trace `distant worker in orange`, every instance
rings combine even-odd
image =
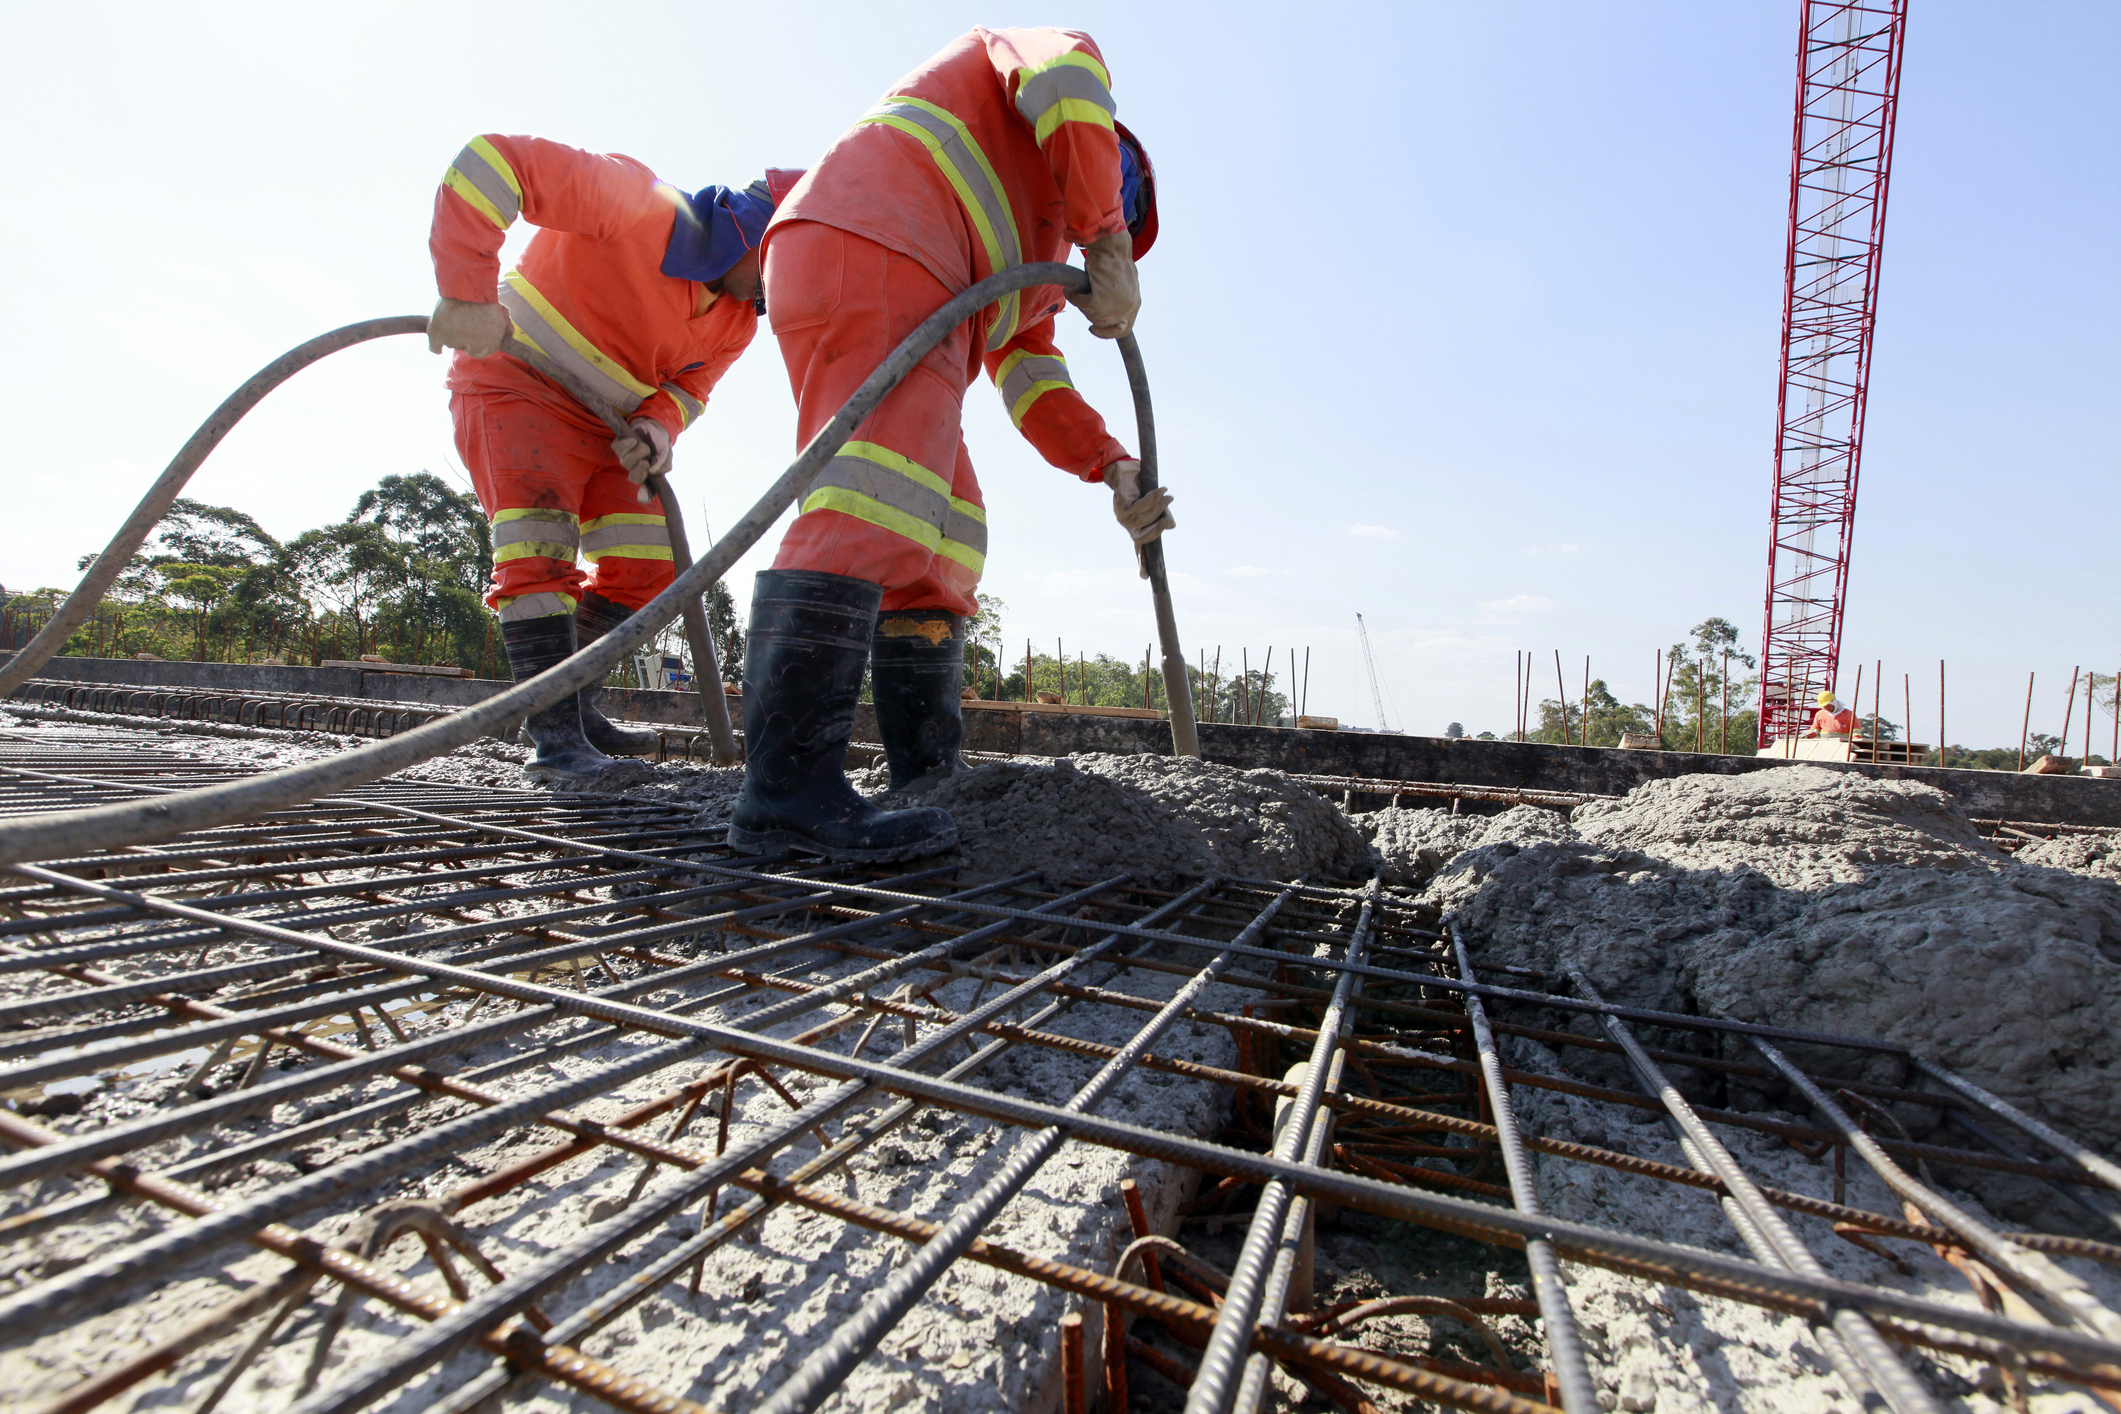
[[[842,766],[866,662],[892,787],[901,789],[960,769],[963,621],[973,614],[988,541],[983,499],[961,431],[962,398],[984,367],[1015,424],[1054,467],[1112,490],[1115,514],[1139,545],[1172,528],[1167,492],[1141,493],[1140,466],[1075,390],[1053,336],[1062,293],[1050,285],[1008,295],[956,328],[896,387],[806,490],[772,568],[756,578],[745,661],[746,782],[728,837],[740,851],[802,846],[839,860],[883,862],[934,853],[956,842],[951,816],[935,808],[880,812],[849,787]],[[1115,118],[1110,76],[1095,42],[1074,30],[973,29],[900,81],[832,147],[782,204],[765,238],[768,309],[798,404],[797,445],[807,443],[900,341],[947,300],[988,275],[1026,262],[1062,261],[1080,246],[1092,292],[1070,297],[1103,339],[1128,333],[1141,303],[1134,265],[1157,235],[1154,176],[1144,149]]]
[[[512,673],[519,682],[545,670],[624,621],[674,579],[663,506],[641,488],[647,477],[668,467],[673,439],[701,415],[712,387],[750,344],[761,308],[760,243],[775,206],[801,172],[772,170],[744,190],[711,186],[689,194],[671,187],[632,157],[591,153],[534,137],[487,134],[473,138],[456,157],[437,191],[430,242],[441,298],[429,323],[430,347],[456,349],[448,374],[456,442],[492,528],[495,564],[487,604],[498,612]],[[655,733],[618,727],[597,710],[593,687],[529,717],[531,778],[560,784],[596,773],[619,754],[643,754],[655,747]],[[499,351],[511,327],[519,340],[629,416],[630,434],[614,440],[606,423],[529,364]],[[497,253],[517,217],[539,227],[516,268],[501,276]]]
[[[1812,721],[1813,735],[1821,737],[1852,737],[1855,728],[1856,715],[1852,709],[1835,710],[1835,695],[1830,691],[1821,691],[1816,700],[1816,710]]]

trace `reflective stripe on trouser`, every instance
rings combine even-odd
[[[938,105],[907,95],[892,95],[880,100],[857,124],[879,124],[906,133],[920,142],[954,191],[986,255],[990,274],[1023,263],[1022,243],[1008,198],[992,165],[962,121]],[[992,306],[985,333],[987,350],[998,350],[1015,334],[1021,321],[1020,292],[1011,292]]]
[[[517,337],[624,413],[630,413],[658,389],[641,381],[582,335],[519,271],[510,270],[502,279],[497,300],[509,311]]]
[[[978,610],[974,592],[985,561],[986,529],[982,496],[959,430],[963,392],[980,370],[981,352],[972,322],[958,327],[889,394],[806,491],[773,566],[848,575],[882,586],[884,610],[933,608],[968,615]],[[809,221],[780,227],[769,241],[766,262],[769,309],[798,404],[798,446],[815,435],[911,326],[944,301],[950,293],[919,262],[853,234]]]
[[[574,614],[577,606],[574,596],[553,592],[539,592],[523,596],[499,598],[495,605],[499,618],[503,623],[516,622],[534,618]]]
[[[609,555],[647,560],[656,559],[669,561],[671,557],[670,541],[666,518],[660,514],[627,512],[606,515],[582,522],[580,551],[583,558],[597,563]]]
[[[1014,425],[1020,429],[1033,404],[1045,393],[1059,389],[1074,389],[1064,356],[1042,355],[1019,349],[1005,357],[996,370],[995,385]]]
[[[659,502],[643,506],[627,473],[610,451],[608,431],[591,431],[522,396],[506,392],[458,392],[451,398],[457,445],[494,533],[494,570],[486,602],[510,621],[569,611],[585,593],[595,592],[629,609],[641,607],[672,580],[668,535]],[[595,563],[592,575],[577,565],[577,554]],[[538,596],[565,598],[565,607]]]

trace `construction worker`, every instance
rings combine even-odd
[[[1835,711],[1836,697],[1831,691],[1822,691],[1817,695],[1815,712],[1812,723],[1813,736],[1847,738],[1852,737],[1855,727],[1855,713],[1849,709]]]
[[[498,612],[511,669],[518,682],[542,672],[623,621],[673,581],[664,509],[642,484],[669,464],[672,440],[701,414],[712,387],[752,341],[760,310],[759,244],[774,208],[801,173],[774,169],[742,191],[713,185],[690,195],[660,182],[646,166],[627,156],[594,154],[538,138],[489,134],[473,138],[455,158],[436,195],[430,243],[441,298],[429,323],[430,348],[455,348],[448,375],[457,445],[493,529],[494,569],[487,604]],[[611,756],[652,751],[656,733],[618,727],[597,710],[594,686],[530,717],[526,725],[536,749],[525,773],[552,784],[578,780],[611,765]],[[498,351],[512,328],[518,339],[628,415],[629,435],[613,439],[606,423],[529,364]],[[497,258],[507,230],[519,216],[539,228],[517,267],[501,277]],[[595,565],[588,576],[577,567],[578,554]]]
[[[1062,292],[1046,286],[1006,296],[957,328],[899,383],[806,490],[772,569],[756,577],[745,663],[746,782],[728,836],[743,851],[800,845],[839,860],[883,862],[934,853],[955,843],[955,823],[939,808],[879,811],[849,787],[842,767],[866,660],[894,791],[960,770],[963,621],[975,612],[987,537],[982,499],[960,428],[962,396],[984,366],[1016,425],[1053,466],[1112,489],[1115,513],[1140,545],[1172,527],[1168,493],[1141,494],[1138,464],[1075,390],[1052,335]],[[1109,76],[1095,43],[1076,31],[1045,29],[972,30],[907,76],[846,132],[781,204],[764,242],[768,309],[798,404],[798,446],[812,438],[905,335],[958,291],[1017,263],[1063,260],[1081,246],[1092,292],[1070,297],[1100,338],[1126,334],[1140,306],[1134,263],[1157,234],[1154,176],[1142,147],[1115,119]]]

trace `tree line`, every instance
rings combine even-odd
[[[425,472],[387,476],[359,495],[346,518],[280,541],[243,511],[180,497],[118,577],[97,611],[60,650],[70,655],[312,665],[373,655],[395,662],[466,667],[485,677],[508,676],[493,616],[483,601],[493,565],[490,529],[476,498]],[[0,597],[0,646],[19,647],[48,619],[68,591],[47,587]],[[727,587],[717,582],[706,596],[711,632],[728,676],[740,670],[743,642]],[[652,646],[670,650],[683,641],[676,622]],[[84,571],[95,558],[91,553],[77,562]]]

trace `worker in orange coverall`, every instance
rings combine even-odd
[[[1006,296],[954,330],[896,387],[807,488],[772,569],[756,577],[745,663],[746,786],[732,817],[730,843],[746,851],[798,846],[841,860],[881,862],[932,854],[956,842],[952,817],[937,808],[879,811],[849,787],[842,766],[867,659],[878,725],[895,791],[960,770],[963,622],[973,612],[987,544],[983,502],[960,429],[963,394],[984,367],[1016,425],[1053,466],[1113,490],[1116,515],[1142,545],[1172,526],[1166,493],[1141,494],[1138,464],[1075,390],[1053,337],[1062,292],[1045,286]],[[1080,245],[1093,290],[1072,297],[1100,338],[1126,334],[1140,305],[1134,263],[1157,233],[1153,173],[1139,142],[1115,122],[1109,75],[1094,41],[1072,30],[972,30],[905,78],[841,137],[782,203],[764,241],[768,309],[798,403],[797,444],[807,443],[906,334],[950,298],[990,274],[1021,263],[1064,260]]]
[[[668,465],[673,439],[701,415],[712,387],[752,341],[758,320],[760,242],[774,208],[801,172],[773,170],[744,190],[710,186],[690,195],[660,182],[646,166],[627,156],[594,154],[538,138],[489,134],[473,138],[452,163],[436,195],[430,243],[441,299],[430,321],[430,347],[455,349],[448,376],[457,445],[492,527],[495,564],[487,603],[498,612],[512,673],[519,682],[545,670],[623,621],[673,581],[670,541],[661,504],[641,484]],[[595,774],[619,754],[644,754],[656,745],[654,732],[619,728],[598,711],[593,687],[530,717],[531,778],[559,783]],[[530,365],[497,351],[512,327],[518,339],[628,415],[630,434],[614,440],[606,423]],[[501,276],[497,259],[506,231],[518,217],[540,228],[516,268]]]
[[[1822,691],[1816,698],[1816,710],[1812,722],[1813,734],[1822,737],[1851,737],[1855,729],[1856,715],[1852,709],[1834,710],[1835,696],[1831,691]]]

